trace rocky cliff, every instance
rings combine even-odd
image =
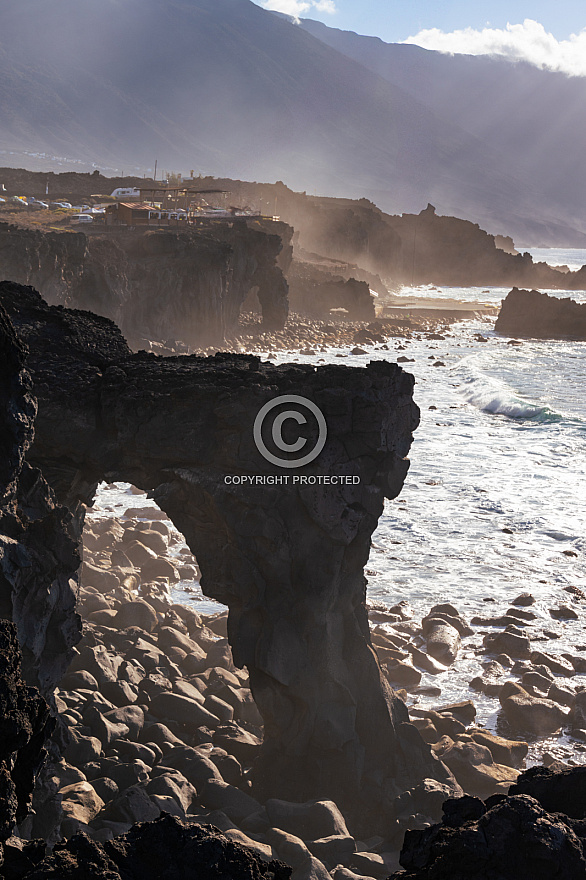
[[[416,214],[388,214],[367,199],[334,199],[293,192],[281,182],[274,184],[260,184],[222,178],[209,178],[201,180],[202,186],[216,186],[230,190],[234,203],[267,205],[296,230],[295,243],[305,250],[349,263],[381,276],[390,287],[402,284],[438,284],[458,286],[508,286],[517,285],[578,290],[586,288],[585,269],[578,272],[559,271],[543,263],[534,263],[530,254],[517,254],[512,247],[512,241],[489,233],[474,222],[438,213],[432,205]]]
[[[33,289],[3,283],[0,296],[20,337],[30,346],[30,370],[39,404],[32,460],[41,467],[63,503],[74,509],[80,502],[90,502],[98,479],[124,480],[148,490],[184,535],[202,568],[202,590],[230,607],[228,631],[236,665],[248,667],[252,691],[265,723],[265,741],[255,768],[254,785],[259,798],[275,796],[295,801],[328,796],[361,827],[372,829],[386,825],[394,797],[429,776],[453,784],[453,779],[409,722],[406,707],[386,685],[370,642],[363,570],[384,499],[398,495],[408,468],[406,457],[419,414],[412,400],[413,379],[394,364],[380,362],[358,371],[339,366],[272,366],[244,356],[160,358],[143,353],[131,354],[115,325],[94,315],[47,306]],[[280,395],[301,395],[322,409],[327,425],[327,442],[316,462],[296,470],[270,465],[255,445],[253,427],[259,411]],[[308,423],[310,449],[316,444],[317,424]],[[332,474],[338,482],[323,483]]]
[[[287,286],[282,269],[288,267],[292,230],[282,223],[256,223],[240,221],[219,225],[208,231],[108,231],[100,235],[77,232],[43,232],[0,222],[0,277],[35,286],[49,303],[87,309],[117,321],[133,347],[147,347],[150,340],[171,345],[179,341],[190,347],[200,347],[221,342],[236,326],[242,304],[251,289],[257,290],[266,329],[282,329],[288,313]]]
[[[514,287],[504,300],[495,325],[495,330],[506,335],[533,338],[562,338],[586,340],[586,304],[580,304],[569,298],[558,298],[533,290],[521,290]]]

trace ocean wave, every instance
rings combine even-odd
[[[554,422],[559,421],[563,418],[562,414],[545,405],[528,400],[519,395],[508,385],[482,373],[479,369],[470,364],[468,358],[453,369],[452,375],[459,379],[461,383],[458,390],[468,402],[484,412],[497,415],[502,415],[515,420],[530,420],[536,422]]]

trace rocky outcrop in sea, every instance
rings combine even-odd
[[[513,288],[504,300],[495,325],[495,331],[511,336],[518,336],[528,338],[586,340],[586,304],[580,304],[569,298],[561,298],[542,293],[536,290],[525,290]]]

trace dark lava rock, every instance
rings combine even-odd
[[[9,838],[15,823],[22,821],[27,814],[36,776],[45,758],[44,745],[55,725],[47,705],[36,689],[27,687],[21,679],[21,655],[14,624],[6,620],[0,620],[0,844]]]
[[[546,812],[536,800],[526,795],[508,796],[497,795],[485,803],[468,797],[447,802],[447,810],[443,823],[421,831],[407,831],[399,862],[407,871],[391,875],[398,880],[501,880],[582,880],[586,874],[583,840],[573,830],[567,817]]]
[[[534,798],[549,812],[559,812],[576,819],[586,819],[586,766],[577,767],[563,772],[556,772],[543,766],[536,766],[530,768],[520,775],[516,783],[509,790],[510,795],[526,794]]]
[[[167,815],[153,822],[135,825],[128,833],[102,844],[81,833],[64,843],[56,845],[52,855],[39,862],[33,870],[21,875],[21,880],[118,880],[216,880],[288,880],[292,869],[277,861],[265,862],[240,845],[229,840],[213,826],[184,823],[175,817]]]

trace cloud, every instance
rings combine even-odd
[[[507,24],[505,29],[486,28],[479,30],[468,28],[447,33],[435,28],[421,31],[414,36],[409,37],[403,42],[450,54],[491,55],[503,56],[511,60],[524,60],[536,66],[554,71],[560,71],[573,76],[586,76],[586,27],[578,34],[571,34],[568,39],[559,41],[538,22],[530,19],[525,19],[523,24]]]
[[[313,8],[321,12],[332,14],[336,13],[337,9],[334,0],[266,0],[260,4],[266,9],[290,15],[297,18],[303,13],[310,11]]]

